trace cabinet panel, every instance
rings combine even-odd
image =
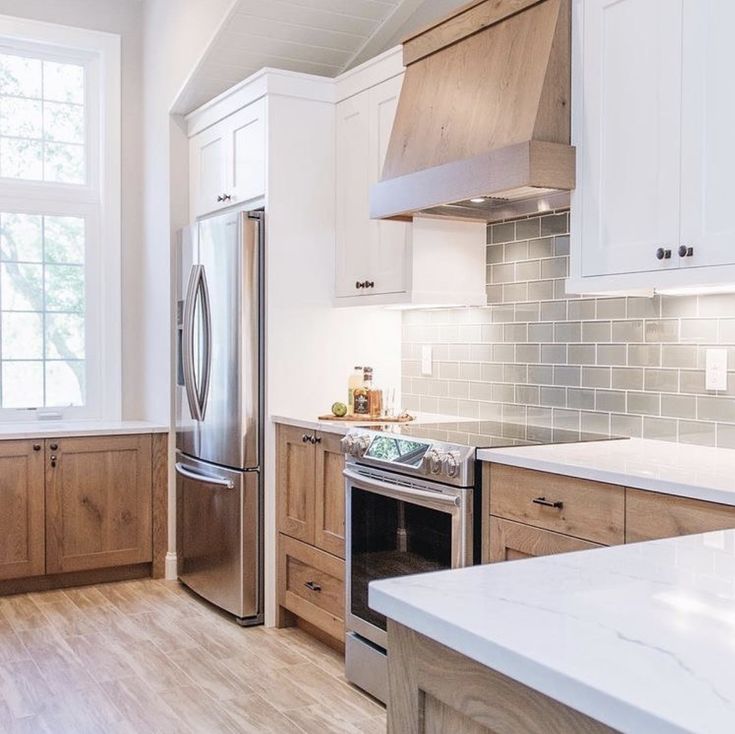
[[[279,426],[277,441],[277,497],[278,529],[283,533],[307,543],[314,544],[314,528],[315,456],[315,446],[304,438],[313,436],[312,432],[289,426]]]
[[[522,559],[597,548],[603,546],[598,544],[546,530],[494,517],[489,517],[489,554],[486,560],[491,563]]]
[[[228,128],[228,161],[230,181],[226,192],[232,196],[230,204],[241,203],[265,195],[266,172],[265,139],[265,105],[262,100],[250,105],[226,120]]]
[[[152,472],[151,461],[151,435],[51,439],[46,441],[46,567],[49,574],[149,562],[152,556],[151,489]]]
[[[201,216],[212,212],[222,207],[222,202],[217,200],[227,191],[227,131],[224,123],[219,123],[190,139],[190,203],[194,216]]]
[[[682,46],[682,0],[585,0],[583,7],[583,27],[575,30],[583,33],[581,65],[583,110],[574,141],[580,152],[581,240],[583,244],[582,276],[590,276],[673,268],[678,267],[680,174]],[[655,252],[661,247],[672,251],[671,259],[658,260]]]
[[[735,25],[735,4],[718,0],[684,0],[683,58],[685,63],[682,90],[682,150],[681,243],[694,247],[694,256],[682,259],[681,264],[687,266],[735,264],[735,220],[732,215],[731,174],[735,167],[735,97],[726,91],[731,87],[731,71],[735,63],[735,45],[732,41],[732,29]]]
[[[639,490],[626,489],[626,542],[637,542],[733,528],[735,524],[735,507],[686,498]]]
[[[345,509],[345,484],[343,474],[345,464],[340,442],[342,438],[338,434],[319,433],[315,459],[315,544],[320,548],[344,559]]]
[[[21,441],[1,441],[0,446],[0,501],[2,508],[0,515],[0,580],[42,575],[45,571],[44,506],[44,463],[43,442]],[[34,446],[40,447],[34,451]]]

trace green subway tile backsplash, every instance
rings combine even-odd
[[[569,254],[568,211],[488,226],[487,275],[488,307],[406,311],[403,315],[402,378],[405,409],[456,414],[480,419],[528,422],[527,438],[551,438],[553,429],[569,429],[735,448],[735,295],[638,298],[634,297],[566,297],[564,287]],[[707,347],[726,346],[730,354],[728,390],[717,394],[705,391],[704,366]],[[420,374],[421,346],[433,345],[434,375],[425,378]]]

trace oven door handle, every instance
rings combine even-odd
[[[344,477],[359,488],[399,500],[409,501],[418,500],[444,506],[459,507],[461,503],[459,497],[445,495],[441,493],[399,486],[373,478],[368,478],[346,469],[343,472]]]

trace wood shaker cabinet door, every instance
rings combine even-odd
[[[77,571],[150,562],[152,558],[152,534],[151,505],[152,470],[151,463],[152,442],[150,434],[83,438],[46,439],[46,561],[48,573]]]
[[[345,519],[345,486],[343,474],[345,464],[339,435],[319,432],[317,436],[315,463],[315,545],[332,554],[344,559]]]
[[[489,556],[487,560],[492,563],[598,548],[603,546],[576,538],[510,521],[504,520],[494,517],[490,517],[489,538]]]
[[[633,489],[626,489],[626,543],[681,536],[690,534],[735,528],[735,507],[704,501]]]
[[[0,580],[43,575],[45,571],[44,506],[44,464],[43,441],[2,441],[0,445],[0,549]]]
[[[315,445],[311,440],[314,436],[313,431],[290,426],[279,426],[277,437],[277,467],[276,471],[278,528],[281,533],[313,545],[315,533],[314,524],[315,503],[314,499],[315,487]]]

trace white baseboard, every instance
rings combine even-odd
[[[167,552],[165,560],[165,578],[168,580],[175,580],[177,577],[177,554],[172,552]]]

